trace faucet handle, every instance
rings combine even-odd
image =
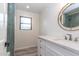
[[[67,37],[65,35],[65,40],[67,40]]]
[[[65,37],[66,40],[68,40],[72,41],[72,34],[66,34]]]
[[[69,40],[72,41],[72,34],[66,34],[69,36]]]
[[[79,38],[77,36],[74,41],[77,42]]]

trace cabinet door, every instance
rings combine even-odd
[[[58,46],[48,41],[46,41],[46,51],[49,50],[50,50],[50,53],[52,53],[51,55],[52,57],[52,54],[55,56],[63,56],[63,54],[59,51],[57,50],[60,48],[56,47]]]
[[[42,39],[41,39],[40,43],[40,47],[41,53],[40,52],[41,56],[45,56],[46,54],[46,41]]]
[[[40,53],[41,56],[45,56],[46,54],[46,48],[41,48]]]
[[[42,39],[38,39],[38,56],[40,56],[40,40]]]
[[[57,53],[59,52],[56,52],[53,48],[52,50],[48,47],[46,47],[46,56],[59,56],[61,55]]]
[[[66,49],[60,45],[46,41],[46,47],[47,45],[50,49],[50,50],[54,51],[58,54],[64,56],[74,56],[78,55],[74,53],[67,49]]]
[[[6,27],[7,23],[7,3],[0,3],[0,56],[5,56],[9,55],[7,51],[6,52],[7,48],[5,47],[5,43],[7,39],[6,38],[7,36],[6,34],[7,30],[6,32],[7,26]]]
[[[46,52],[46,41],[42,39],[38,39],[38,56],[41,56],[39,55],[44,56],[45,56]]]

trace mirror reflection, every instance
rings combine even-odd
[[[65,10],[61,12],[63,13],[60,15],[60,19],[59,19],[62,26],[63,24],[63,27],[70,28],[74,29],[75,27],[79,27],[79,3],[73,3],[75,4],[70,4],[67,8],[63,9]]]

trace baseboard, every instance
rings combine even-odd
[[[29,46],[18,48],[16,49],[15,47],[14,51],[17,51],[30,48],[33,47],[38,47],[34,45],[30,46]]]

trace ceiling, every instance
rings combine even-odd
[[[49,3],[16,3],[16,8],[20,10],[28,11],[31,12],[39,13],[49,5]],[[26,8],[27,5],[31,6],[29,7],[31,8]]]

